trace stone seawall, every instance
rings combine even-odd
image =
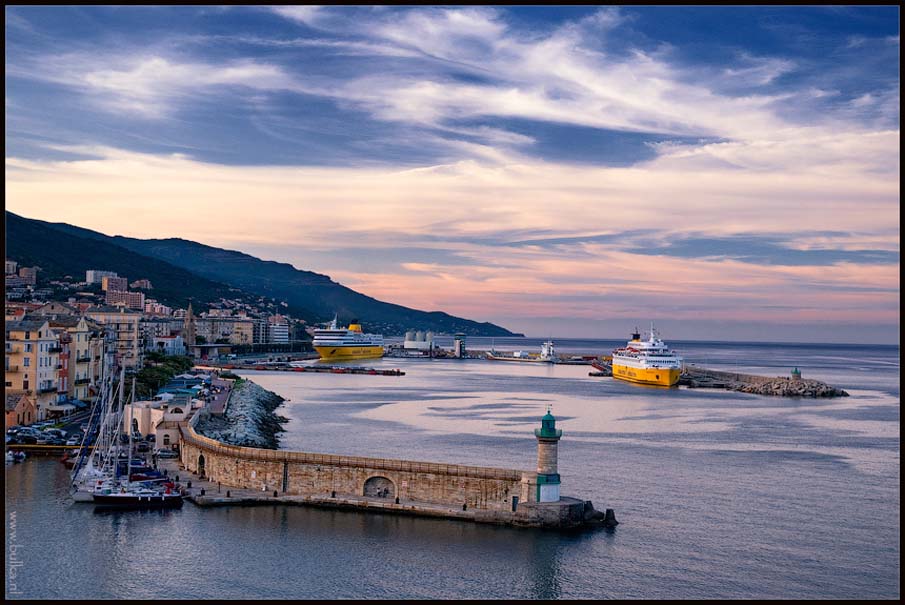
[[[180,460],[184,468],[221,489],[220,495],[204,494],[192,496],[195,503],[204,506],[247,504],[302,504],[465,519],[481,522],[530,527],[566,528],[604,524],[604,515],[594,509],[590,502],[569,498],[553,503],[536,503],[537,472],[461,465],[262,449],[228,445],[197,433],[191,424],[181,428]],[[222,491],[233,487],[237,491],[226,499]]]

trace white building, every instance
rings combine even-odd
[[[100,270],[86,270],[86,281],[89,285],[97,283],[98,284],[102,283],[104,277],[118,277],[117,272]]]

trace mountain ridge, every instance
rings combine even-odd
[[[337,314],[342,322],[360,318],[369,329],[401,334],[410,329],[419,329],[450,333],[460,332],[475,336],[521,336],[494,324],[457,317],[441,311],[422,311],[379,300],[355,291],[334,281],[327,275],[296,268],[289,263],[261,259],[240,251],[223,249],[182,238],[140,239],[118,235],[112,236],[66,223],[53,223],[24,218],[6,211],[8,233],[11,215],[15,226],[21,221],[28,221],[33,231],[38,226],[79,239],[99,242],[197,276],[215,287],[219,285],[240,290],[249,295],[265,296],[284,301],[304,319],[310,322],[327,321]],[[7,253],[11,254],[8,236]],[[138,260],[129,256],[133,264]]]

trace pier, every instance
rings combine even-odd
[[[364,367],[340,366],[293,366],[288,363],[279,362],[270,364],[240,365],[232,364],[201,366],[197,366],[202,369],[235,370],[276,371],[306,373],[323,373],[369,375],[392,376],[402,376],[406,373],[399,369],[380,369]]]
[[[548,412],[542,428],[535,431],[538,441],[538,470],[530,471],[427,462],[276,450],[229,445],[196,433],[193,420],[180,427],[179,460],[160,460],[169,476],[179,477],[179,487],[185,497],[198,506],[300,505],[457,519],[522,527],[569,529],[585,527],[615,527],[618,523],[612,510],[596,511],[591,502],[560,496],[556,446],[562,432],[555,428],[555,420]]]
[[[679,384],[694,388],[721,388],[726,390],[770,396],[819,398],[848,397],[848,392],[816,380],[800,378],[800,374],[787,376],[767,377],[734,372],[717,371],[688,364],[680,377]]]

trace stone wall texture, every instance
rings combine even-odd
[[[371,497],[376,487],[391,502],[396,497],[423,503],[488,511],[511,512],[513,496],[517,496],[520,503],[530,504],[536,501],[536,473],[516,470],[377,458],[371,458],[252,448],[228,445],[198,434],[191,425],[181,427],[180,461],[191,472],[203,473],[209,480],[220,482],[225,486],[291,495],[337,497],[345,495],[364,496],[366,483]]]

